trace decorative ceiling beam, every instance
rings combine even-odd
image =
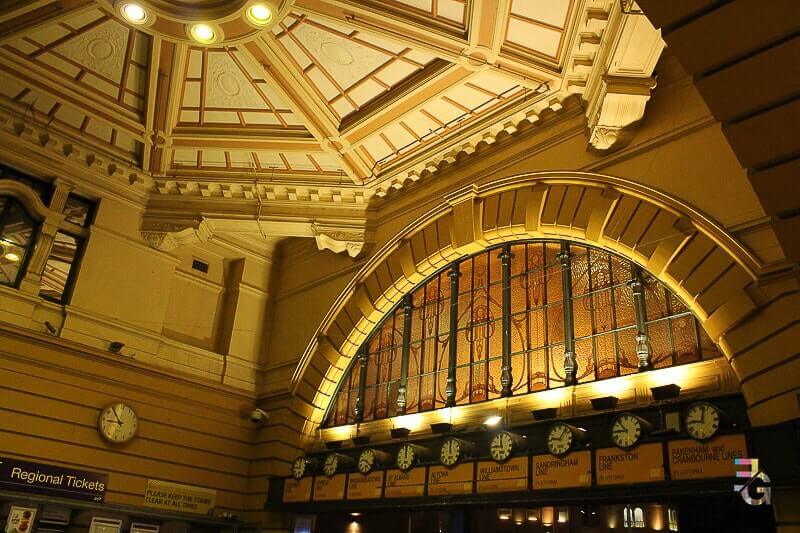
[[[153,36],[148,73],[148,82],[146,99],[145,140],[145,154],[142,167],[155,176],[163,175],[169,167],[169,148],[172,142],[170,135],[177,120],[177,106],[169,104],[179,101],[181,86],[180,79],[182,75],[181,67],[186,63],[187,46],[183,44],[176,44]]]
[[[388,14],[343,0],[296,0],[294,6],[296,10],[309,14],[316,15],[403,43],[413,48],[427,52],[439,58],[475,70],[483,68],[490,68],[514,80],[521,85],[537,90],[544,82],[555,88],[560,83],[561,73],[556,67],[542,62],[498,55],[497,57],[486,57],[485,52],[477,53],[468,40],[443,33],[430,31],[428,27],[392,17]],[[502,31],[495,38],[493,26],[491,41],[501,38]],[[493,15],[492,20],[496,24],[506,25]],[[508,0],[492,0],[492,3],[498,2],[504,5]],[[476,35],[487,33],[479,28]],[[483,4],[477,1],[472,4]]]
[[[371,135],[385,127],[398,121],[405,115],[418,108],[464,81],[473,74],[472,70],[456,65],[451,65],[447,68],[439,71],[437,75],[415,86],[387,103],[385,107],[375,110],[360,121],[352,124],[342,132],[343,138],[354,145],[363,141]],[[395,91],[391,91],[387,94],[393,95]]]
[[[45,25],[58,21],[87,9],[97,8],[93,0],[66,0],[48,1],[4,0],[0,5],[0,42],[6,41],[24,33],[29,33]]]
[[[239,129],[233,130],[217,129],[204,127],[180,127],[173,129],[171,135],[172,147],[198,148],[232,150],[268,150],[284,152],[292,151],[313,152],[322,151],[320,142],[307,132],[303,131],[291,131],[262,128],[243,130]]]
[[[470,6],[471,10],[468,18],[469,22],[468,32],[470,56],[477,56],[482,53],[488,62],[495,62],[499,57],[509,16],[511,0],[485,0],[471,2]]]
[[[369,163],[353,150],[350,144],[339,136],[339,121],[321,101],[320,97],[303,77],[294,69],[290,67],[292,60],[283,53],[271,33],[244,45],[241,49],[250,54],[257,64],[261,65],[266,79],[272,84],[272,88],[286,101],[294,113],[298,115],[308,130],[319,142],[322,149],[326,152],[334,155],[340,160],[342,169],[354,183],[361,183],[371,172]],[[263,39],[269,39],[269,44]]]

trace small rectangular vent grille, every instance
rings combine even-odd
[[[208,273],[209,265],[209,264],[203,261],[197,259],[193,259],[192,264],[192,269],[199,271],[203,273]]]

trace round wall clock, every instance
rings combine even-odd
[[[556,423],[551,428],[548,434],[547,441],[548,448],[551,454],[558,456],[563,455],[571,450],[576,440],[580,441],[584,440],[585,431],[574,427],[564,423]]]
[[[396,460],[396,464],[399,469],[403,471],[409,470],[415,463],[418,457],[417,451],[415,446],[409,443],[406,443],[401,446],[397,453]]]
[[[706,402],[696,402],[688,407],[685,417],[684,424],[689,435],[696,440],[707,440],[713,437],[717,433],[720,428],[721,418],[721,412],[713,405]]]
[[[459,462],[463,458],[465,450],[464,451],[464,446],[461,440],[456,438],[449,438],[444,441],[440,450],[440,462],[445,466],[453,466]]]
[[[633,447],[639,442],[642,436],[646,431],[649,425],[648,423],[632,413],[622,413],[615,418],[611,427],[611,433],[612,439],[615,445],[621,448],[626,449]]]
[[[357,466],[360,473],[365,474],[365,475],[371,472],[375,465],[375,459],[376,459],[374,450],[369,448],[364,450],[360,453]]]
[[[514,450],[514,437],[509,433],[504,431],[494,435],[490,442],[490,457],[497,462],[501,462],[505,461],[510,457]]]
[[[332,477],[336,472],[339,466],[339,455],[336,453],[330,453],[325,459],[323,466],[323,473],[329,477]]]
[[[130,441],[136,434],[138,427],[138,418],[134,410],[129,406],[123,403],[115,403],[104,408],[99,417],[98,424],[98,428],[101,436],[109,442],[118,444]]]
[[[298,457],[294,462],[292,466],[292,476],[296,479],[301,479],[305,475],[309,465],[309,460],[305,457]]]

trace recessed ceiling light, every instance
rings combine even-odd
[[[268,5],[261,3],[256,3],[247,8],[246,12],[247,18],[253,23],[257,25],[265,25],[271,22],[273,17],[272,9]]]
[[[20,257],[17,253],[14,252],[10,252],[5,255],[6,259],[12,262],[19,262],[21,258]]]
[[[134,24],[144,24],[147,20],[147,12],[141,5],[134,3],[127,3],[122,6],[121,11],[122,14],[127,21]]]
[[[201,24],[196,24],[192,27],[190,31],[192,38],[201,43],[207,44],[213,42],[216,38],[216,33],[214,29],[207,24]]]

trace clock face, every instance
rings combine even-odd
[[[368,474],[373,468],[375,464],[375,452],[371,449],[366,449],[361,452],[358,461],[358,470],[363,474]]]
[[[625,413],[617,416],[612,425],[612,440],[619,448],[631,448],[638,442],[642,434],[642,427],[641,423],[637,417],[629,413]]]
[[[399,469],[405,471],[410,469],[413,465],[416,459],[416,452],[412,444],[404,444],[399,450],[396,457],[396,464]]]
[[[511,456],[513,449],[513,440],[511,435],[505,431],[494,435],[490,443],[490,455],[495,461],[500,462],[507,460]]]
[[[548,450],[554,455],[563,455],[569,451],[573,442],[573,435],[571,429],[565,424],[561,423],[557,423],[550,429],[547,440]]]
[[[445,440],[441,448],[440,455],[440,460],[443,465],[448,466],[452,466],[459,462],[462,456],[463,448],[461,441],[454,438],[450,438]]]
[[[703,402],[699,402],[690,406],[687,411],[685,418],[685,426],[687,431],[692,438],[699,440],[707,440],[714,436],[720,428],[720,415],[718,409],[709,403]]]
[[[110,442],[117,443],[122,443],[130,441],[135,435],[138,428],[138,417],[131,407],[122,403],[115,403],[106,407],[100,414],[98,425],[101,435]]]
[[[331,477],[335,474],[338,467],[338,456],[335,452],[327,456],[324,463],[323,467],[323,471],[326,476]]]
[[[307,461],[305,457],[300,457],[293,462],[292,469],[292,474],[295,479],[299,479],[303,477],[306,471],[307,465]]]

